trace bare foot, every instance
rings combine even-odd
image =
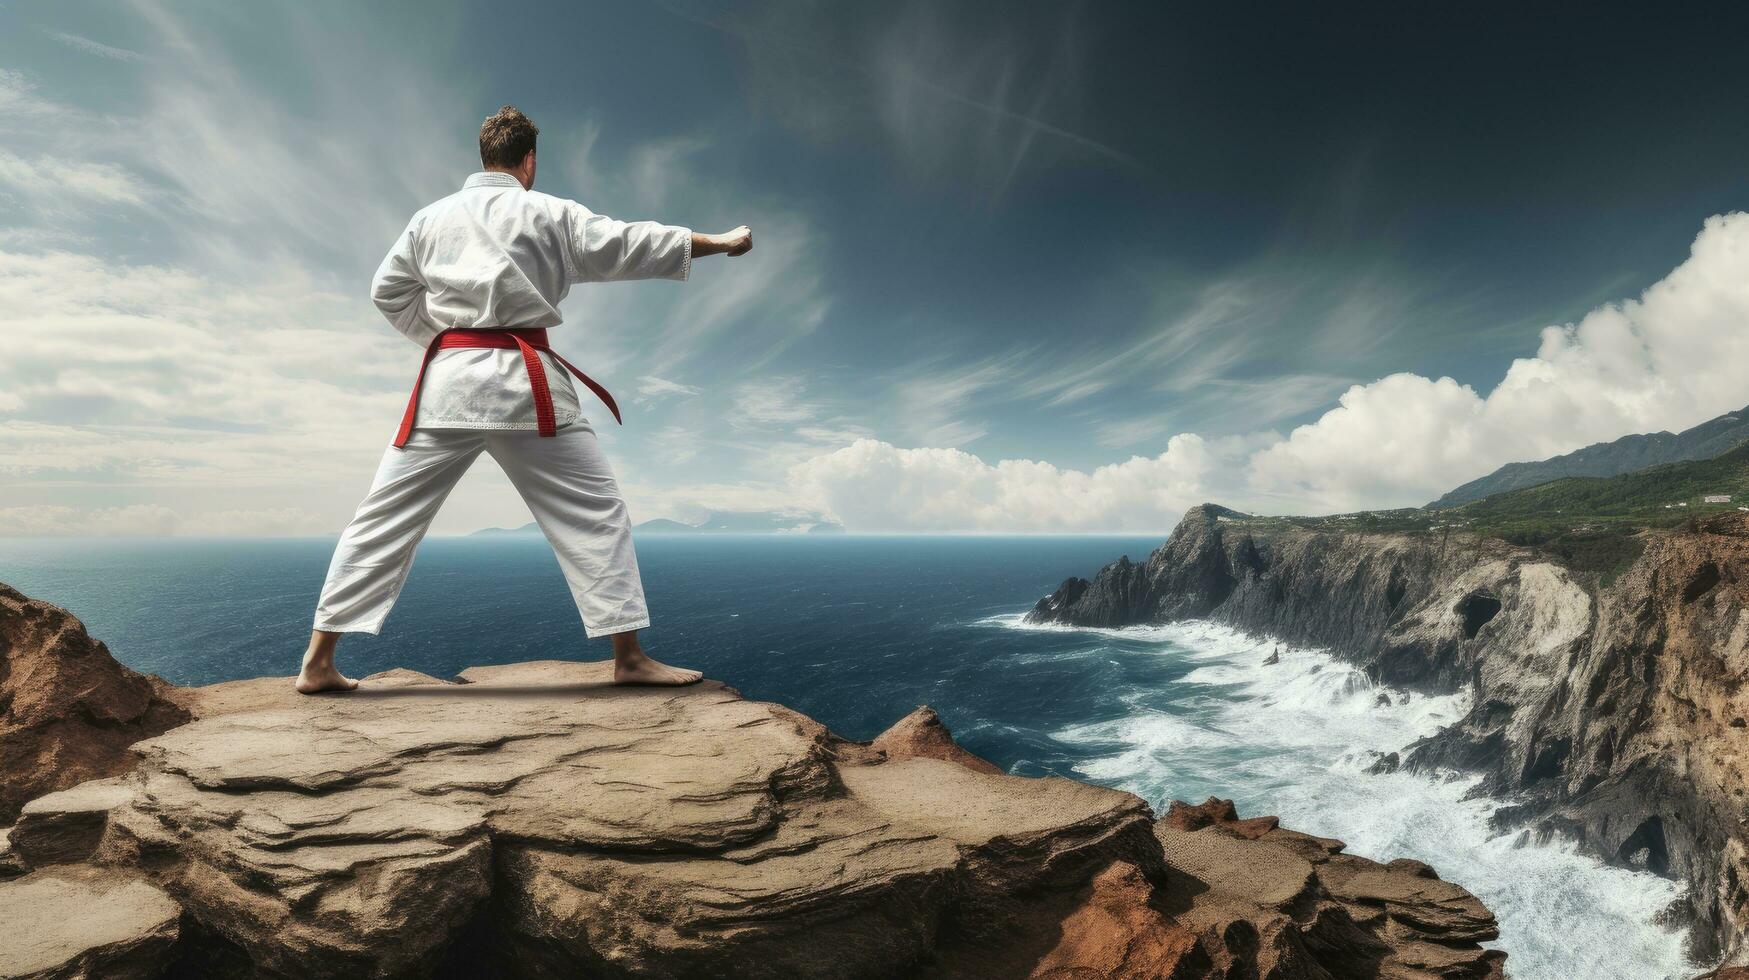
[[[614,683],[622,685],[644,685],[677,686],[695,683],[702,679],[702,673],[696,670],[674,667],[663,664],[641,653],[636,656],[615,658]]]
[[[322,665],[305,664],[295,683],[295,689],[299,693],[308,695],[332,691],[352,691],[358,687],[358,681],[345,677],[332,664]]]

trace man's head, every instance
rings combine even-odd
[[[505,171],[514,174],[526,189],[532,189],[536,166],[536,140],[539,130],[531,120],[514,106],[506,105],[485,120],[480,131],[480,155],[484,169]]]

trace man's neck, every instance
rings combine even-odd
[[[516,178],[519,184],[526,190],[532,190],[531,182],[527,180],[516,170],[499,167],[488,167],[483,168],[485,172],[508,174]]]

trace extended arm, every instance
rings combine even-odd
[[[649,221],[626,222],[591,212],[574,202],[566,203],[572,210],[573,261],[577,281],[616,281],[659,278],[683,280],[687,279],[692,257],[723,253],[739,256],[751,248],[751,233],[745,226],[723,235],[698,234],[688,228]]]

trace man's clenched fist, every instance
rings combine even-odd
[[[729,256],[737,256],[747,253],[752,247],[752,236],[750,228],[746,225],[742,225],[722,236],[727,247],[726,252]]]

